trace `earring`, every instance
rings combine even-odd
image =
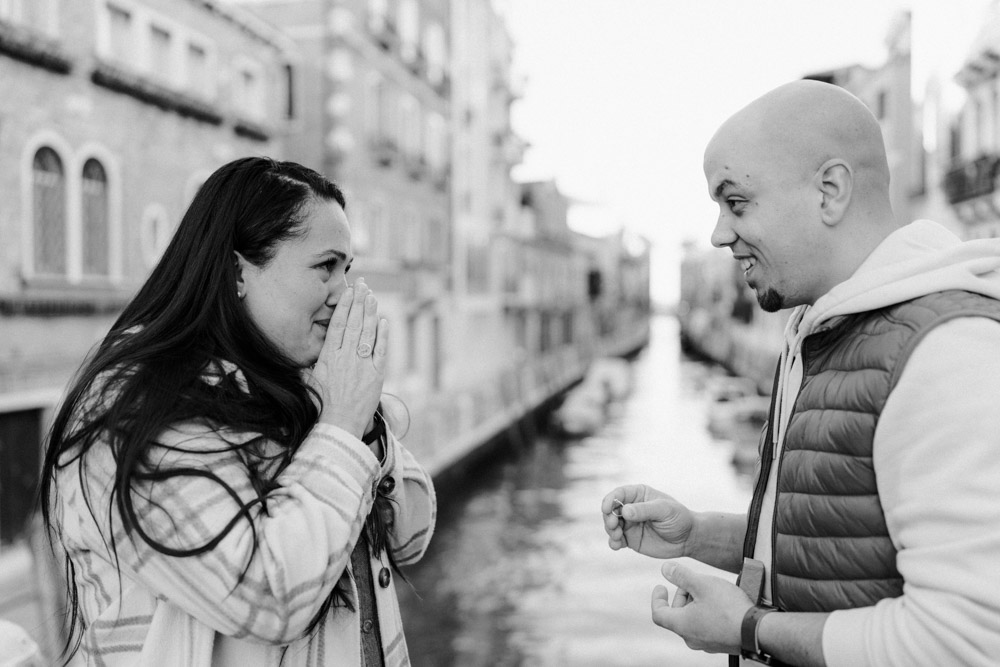
[[[239,289],[237,289],[237,297],[242,300],[244,297],[244,293]]]

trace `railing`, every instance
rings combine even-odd
[[[642,347],[648,342],[649,330],[647,317],[626,323],[592,343],[582,342],[563,346],[531,360],[526,359],[504,368],[491,377],[464,391],[440,392],[431,396],[402,397],[410,413],[410,427],[402,441],[432,474],[438,474],[464,458],[583,377],[593,359],[603,356],[621,356]]]

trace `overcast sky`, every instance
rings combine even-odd
[[[920,96],[925,78],[935,70],[948,82],[966,55],[992,0],[595,0],[507,0],[510,28],[516,43],[515,68],[525,79],[523,99],[514,106],[514,129],[532,145],[523,164],[514,174],[520,178],[554,178],[565,195],[597,204],[572,211],[571,226],[595,234],[623,226],[654,241],[653,297],[666,302],[675,299],[679,243],[690,238],[706,245],[715,217],[715,205],[709,200],[701,168],[703,149],[717,127],[731,114],[771,88],[804,75],[857,63],[877,65],[886,57],[885,36],[897,12],[908,7],[913,13],[914,96]]]

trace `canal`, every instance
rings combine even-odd
[[[745,511],[751,495],[749,472],[734,465],[734,451],[745,452],[756,445],[756,428],[740,428],[720,434],[709,426],[715,403],[710,389],[725,372],[709,363],[689,358],[681,353],[676,320],[660,316],[653,321],[650,343],[632,363],[634,386],[628,398],[613,406],[606,424],[592,437],[565,441],[542,434],[531,442],[508,450],[473,470],[461,481],[440,489],[437,529],[429,551],[419,564],[404,570],[413,587],[398,583],[407,640],[414,667],[699,666],[725,666],[727,658],[690,651],[678,637],[653,625],[648,603],[652,588],[662,581],[659,561],[631,552],[609,550],[598,509],[603,496],[619,484],[642,482],[657,487],[697,510]],[[707,567],[689,560],[688,564],[710,572]]]

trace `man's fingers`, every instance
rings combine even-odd
[[[678,588],[671,603],[671,607],[676,608],[685,606],[691,599],[691,598],[687,591],[682,588]]]
[[[665,561],[661,567],[661,573],[669,582],[686,591],[690,591],[690,593],[697,593],[700,583],[699,576],[688,568],[671,561]]]
[[[630,522],[634,522],[638,523],[653,520],[662,520],[666,518],[669,513],[669,508],[663,500],[653,500],[646,502],[635,502],[625,505],[621,511],[623,518]]]
[[[633,484],[619,487],[610,492],[603,498],[601,507],[603,513],[607,514],[617,507],[616,500],[624,504],[635,503],[640,499],[645,497],[645,486],[640,484]]]
[[[386,366],[388,347],[388,321],[385,319],[379,319],[377,325],[373,355],[373,361],[376,368],[380,371],[384,371]]]
[[[617,488],[604,497],[601,504],[601,509],[603,514],[610,515],[615,505],[615,500],[620,500],[624,494],[622,488]]]
[[[342,346],[344,332],[353,301],[354,291],[352,287],[347,287],[341,294],[330,320],[326,338],[326,345],[330,346],[334,349],[338,349]]]
[[[669,604],[668,600],[669,596],[667,588],[662,585],[658,585],[653,588],[651,599],[651,608],[654,613],[663,608],[669,608]]]

